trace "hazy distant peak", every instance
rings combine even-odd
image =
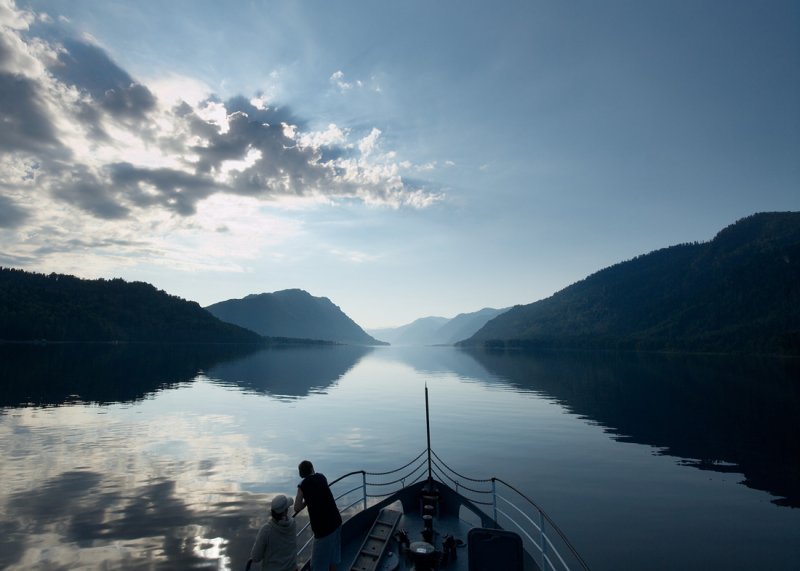
[[[398,345],[449,345],[467,338],[471,336],[476,332],[488,321],[505,311],[491,308],[484,308],[476,312],[462,313],[453,318],[434,316],[420,318],[408,324],[395,328],[373,329],[369,330],[370,334]]]

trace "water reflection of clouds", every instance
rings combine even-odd
[[[339,447],[343,446],[351,448],[364,448],[370,438],[361,427],[347,427],[345,431],[341,432],[336,432],[325,435],[323,439],[327,446],[333,447],[334,446]]]
[[[229,534],[229,525],[220,525],[224,520],[218,517],[213,519],[187,504],[170,481],[157,481],[136,489],[135,494],[102,493],[99,488],[100,475],[89,472],[64,474],[45,484],[51,488],[50,495],[63,493],[45,505],[30,504],[28,494],[12,496],[10,506],[17,509],[22,525],[14,538],[20,547],[15,562],[5,561],[7,569],[64,568],[112,568],[117,569],[164,568],[158,561],[170,561],[169,567],[217,569],[230,569],[231,558],[224,553],[232,539],[223,540],[221,534]],[[248,529],[246,507],[230,519],[237,528]],[[47,511],[54,503],[64,508]],[[33,518],[37,525],[25,525]]]
[[[163,403],[150,402],[133,409],[79,405],[55,408],[23,408],[5,412],[0,419],[0,449],[5,460],[0,467],[0,478],[4,483],[0,504],[0,567],[10,569],[100,567],[100,563],[113,568],[141,568],[142,558],[195,568],[230,568],[229,542],[238,540],[237,553],[247,554],[252,538],[249,532],[264,514],[264,495],[242,492],[242,482],[280,483],[286,489],[287,467],[295,463],[285,452],[270,445],[277,433],[254,444],[233,415],[162,410]],[[112,416],[98,413],[114,409]]]

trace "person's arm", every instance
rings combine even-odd
[[[298,485],[297,494],[294,503],[294,510],[295,514],[300,512],[306,505],[302,490]]]
[[[268,526],[266,524],[260,528],[255,542],[252,548],[250,558],[254,562],[260,562],[264,557],[266,551],[268,539]]]

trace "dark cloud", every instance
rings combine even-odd
[[[335,160],[356,157],[357,153],[354,149],[350,149],[339,146],[324,146],[319,149],[320,157],[320,162],[337,161]]]
[[[154,109],[156,105],[156,98],[147,87],[135,82],[133,78],[121,68],[100,48],[94,45],[72,39],[62,41],[65,51],[59,53],[58,64],[51,67],[52,74],[61,81],[91,95],[92,99],[104,110],[113,116],[122,119],[143,119],[146,113]],[[88,110],[83,110],[83,117],[96,125],[99,118]]]
[[[110,139],[108,135],[105,131],[102,125],[102,113],[93,104],[86,102],[79,102],[77,106],[76,117],[79,123],[86,128],[90,138],[95,140],[106,141]]]
[[[117,88],[106,91],[101,102],[101,106],[112,115],[123,118],[136,119],[144,119],[146,113],[154,109],[156,105],[156,98],[145,86],[138,84],[132,84],[125,88]]]
[[[72,252],[78,250],[94,250],[102,248],[136,247],[140,249],[146,243],[135,241],[109,238],[97,239],[76,239],[62,240],[53,240],[52,242],[38,248],[33,252],[38,256],[42,256],[67,252]]]
[[[33,152],[55,147],[58,143],[52,125],[52,121],[44,107],[37,83],[25,77],[6,73],[0,73],[0,125],[0,150]]]
[[[117,163],[109,166],[112,184],[126,195],[129,200],[138,206],[145,207],[156,205],[161,205],[181,215],[194,215],[196,203],[200,200],[212,194],[216,189],[212,180],[206,177],[166,168],[156,169],[149,169],[137,167],[129,163]],[[150,186],[149,190],[146,185]]]
[[[293,139],[287,137],[281,124],[253,120],[246,112],[238,111],[228,117],[229,130],[223,134],[218,131],[208,133],[204,125],[199,126],[208,137],[208,145],[191,149],[201,157],[196,167],[199,173],[208,173],[219,170],[225,161],[242,159],[252,150],[260,151],[261,157],[254,165],[235,175],[231,190],[243,194],[251,195],[292,192],[298,194],[316,188],[329,171],[316,164],[320,156],[315,149],[298,147]]]
[[[54,76],[66,84],[74,86],[81,90],[86,91],[97,101],[102,101],[109,90],[125,90],[135,83],[132,77],[115,63],[110,58],[102,49],[97,46],[76,40],[69,39],[62,42],[65,50],[59,54],[59,65],[53,66],[51,70]]]
[[[0,228],[15,228],[19,226],[27,219],[29,215],[27,211],[19,207],[10,199],[4,196],[0,195]]]
[[[230,160],[238,160],[243,158],[248,149],[262,139],[279,139],[283,137],[281,129],[250,120],[245,113],[238,112],[228,117],[229,129],[226,133],[220,133],[217,128],[209,130],[212,126],[205,122],[198,124],[194,121],[195,134],[208,139],[207,145],[193,147],[192,150],[200,156],[200,160],[196,166],[199,173],[208,173],[220,168],[223,161]]]
[[[241,112],[247,114],[251,121],[270,124],[279,126],[283,123],[294,125],[301,129],[305,129],[308,126],[305,120],[293,114],[289,106],[269,106],[263,109],[255,107],[248,99],[243,96],[236,96],[229,99],[225,102],[225,106],[229,113]]]
[[[29,256],[24,256],[8,254],[0,252],[0,266],[13,267],[25,267],[36,261],[36,258]]]
[[[129,209],[122,205],[118,193],[98,178],[84,166],[75,166],[69,173],[65,173],[60,179],[58,184],[53,187],[52,192],[53,196],[71,203],[99,218],[112,220],[126,218],[129,213]]]

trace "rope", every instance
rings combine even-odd
[[[366,475],[376,476],[380,476],[392,474],[400,471],[406,468],[421,458],[428,450],[423,450],[418,456],[403,466],[394,470],[389,471],[385,472],[365,472]]]
[[[366,497],[371,498],[381,498],[390,496],[395,492],[388,492],[390,493],[382,494],[366,494]],[[423,472],[414,480],[409,483],[408,486],[412,485],[421,480],[421,478],[426,474]]]
[[[403,481],[411,476],[416,473],[419,469],[424,467],[426,463],[424,460],[423,462],[409,472],[403,476],[395,480],[388,482],[377,483],[375,482],[366,482],[367,486],[386,486],[398,483]]]
[[[445,473],[441,472],[437,470],[434,470],[436,474],[445,479],[449,480],[456,485],[457,489],[462,489],[467,490],[474,493],[487,495],[493,493],[490,491],[473,489],[462,484]],[[482,502],[471,499],[475,503],[482,503]],[[483,505],[494,505],[491,503],[487,503]]]
[[[432,453],[441,464],[445,468],[451,472],[459,477],[469,481],[481,483],[487,483],[492,482],[492,479],[477,479],[468,477],[461,474],[457,472],[450,467],[437,455],[435,451],[431,450]]]

